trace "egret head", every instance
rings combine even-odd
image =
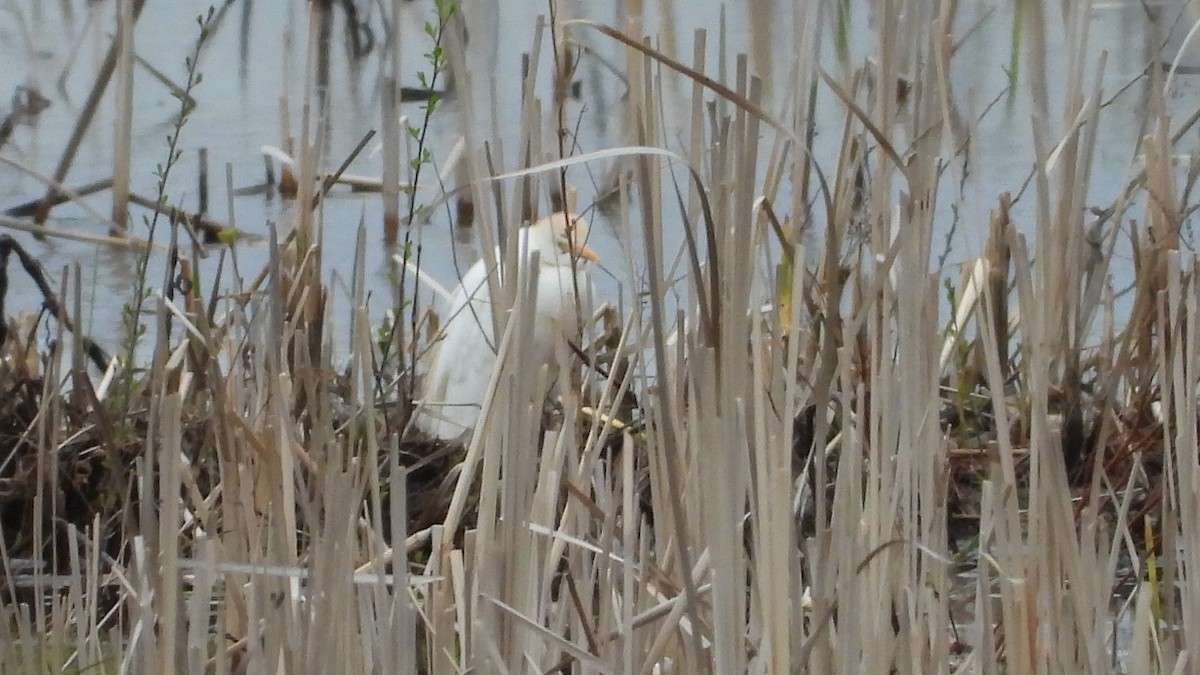
[[[532,250],[536,250],[540,255],[541,265],[570,266],[574,260],[598,262],[599,256],[585,245],[589,229],[588,223],[580,215],[558,212],[529,226],[529,240]]]

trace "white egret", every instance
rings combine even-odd
[[[497,347],[488,280],[488,260],[484,257],[470,268],[454,291],[449,311],[421,390],[422,405],[416,425],[431,436],[446,440],[457,440],[475,427],[497,362]],[[580,217],[559,212],[519,231],[518,263],[524,269],[537,253],[539,263],[531,351],[536,357],[535,366],[554,363],[556,347],[563,340],[577,332],[577,318],[581,310],[584,317],[590,316],[592,285],[584,266],[587,261],[598,262],[598,256],[585,245],[589,225]]]

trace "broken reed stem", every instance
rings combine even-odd
[[[206,214],[208,210],[209,198],[209,180],[208,149],[202,146],[198,151],[198,203],[197,212],[200,214]]]

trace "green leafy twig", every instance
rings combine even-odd
[[[155,175],[157,179],[156,200],[159,206],[167,206],[167,186],[172,170],[181,157],[180,140],[181,132],[194,108],[192,92],[204,80],[198,69],[199,56],[210,35],[216,17],[215,8],[210,6],[206,14],[196,17],[199,33],[189,56],[185,59],[186,79],[180,90],[171,92],[179,103],[179,109],[172,128],[167,137],[167,161],[156,166]],[[125,341],[122,387],[118,391],[127,394],[131,391],[134,370],[133,366],[137,345],[145,332],[145,326],[139,321],[147,297],[146,278],[152,247],[148,246],[138,262],[135,278],[135,294],[131,302],[124,307],[122,325]],[[162,213],[166,209],[155,209],[151,215],[143,219],[148,229],[147,241],[152,242]]]

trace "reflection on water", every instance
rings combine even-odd
[[[197,202],[197,150],[205,147],[211,162],[212,217],[264,236],[271,222],[285,228],[290,220],[286,201],[268,194],[229,197],[224,177],[228,164],[234,189],[263,182],[262,144],[287,147],[298,135],[309,30],[303,3],[244,1],[228,4],[199,65],[205,79],[194,95],[199,102],[182,135],[183,153],[168,188],[170,203],[193,209]],[[958,40],[950,82],[973,143],[965,165],[957,159],[949,170],[963,190],[943,190],[935,249],[956,222],[956,238],[948,259],[951,265],[982,247],[988,214],[1000,192],[1018,192],[1028,177],[1033,155],[1026,90],[1005,99],[1012,21],[1007,4],[980,4],[960,9],[953,32]],[[53,102],[32,127],[18,127],[2,154],[46,174],[55,166],[110,39],[113,4],[14,0],[13,20],[0,21],[0,100],[23,85],[38,89]],[[729,4],[705,0],[684,2],[563,3],[576,16],[618,26],[636,15],[659,46],[690,65],[696,29],[708,30],[706,71],[733,79],[735,54],[748,53],[751,70],[764,79],[768,111],[790,120],[793,31],[798,24],[791,1],[758,0]],[[380,24],[380,3],[361,2],[355,18],[336,8],[317,31],[328,47],[314,65],[326,96],[319,111],[325,124],[324,166],[334,168],[368,130],[381,127],[380,49],[366,50],[397,38],[403,46],[404,86],[419,87],[417,72],[428,69],[424,23],[432,19],[432,3],[403,3],[409,19],[396,36]],[[517,166],[523,56],[530,51],[542,3],[479,2],[467,18],[469,74],[463,81],[489,106],[473,137],[490,142],[497,169]],[[627,144],[620,113],[628,88],[619,75],[626,53],[609,39],[584,29],[577,35],[586,52],[578,72],[580,97],[567,105],[578,153]],[[41,241],[17,234],[55,276],[67,265],[79,263],[88,286],[90,331],[99,336],[113,336],[135,281],[136,255],[58,239]],[[1160,51],[1142,4],[1133,1],[1097,4],[1091,25],[1093,54],[1110,53],[1102,84],[1110,96],[1139,76]],[[1143,112],[1144,84],[1129,88],[1105,110],[1088,205],[1107,206],[1128,179]],[[135,102],[132,190],[152,198],[177,103],[165,85],[139,69]],[[195,39],[195,18],[207,8],[209,0],[149,3],[137,31],[137,53],[177,83],[185,79],[183,60]],[[918,18],[874,16],[869,3],[852,2],[848,13],[825,12],[821,64],[829,72],[844,72],[863,63],[891,22]],[[380,197],[338,190],[324,204],[326,274],[346,274],[360,221],[370,242],[380,242]],[[454,282],[455,258],[461,268],[478,255],[468,231],[453,229],[448,207],[413,232],[427,270],[448,285]],[[66,182],[79,185],[111,175],[113,103],[103,103]],[[596,274],[601,294],[617,294],[615,278],[628,278],[620,233],[596,214],[593,244],[614,275]],[[845,111],[831,95],[818,97],[816,159],[828,168],[834,165]],[[666,87],[664,138],[672,149],[685,152],[688,116],[672,113],[689,108],[690,84],[680,79]],[[469,114],[450,96],[429,126],[433,159],[443,160]],[[44,188],[33,177],[0,165],[0,198],[8,205],[39,196]],[[375,298],[390,298],[389,248],[367,246],[369,281]],[[589,166],[570,170],[584,206],[603,188],[607,166]],[[53,226],[99,234],[104,230],[76,205],[55,209]],[[1199,99],[1196,83],[1181,75],[1168,103],[1175,112],[1189,112]],[[242,273],[266,263],[264,245],[239,246],[235,257]],[[549,37],[542,46],[536,95],[551,100]],[[380,176],[382,153],[366,152],[355,161],[350,173]],[[34,309],[40,300],[17,276],[15,308]],[[1191,24],[1187,16],[1160,33],[1179,43]],[[1014,211],[1017,223],[1028,227],[1033,199],[1025,199]],[[666,245],[680,246],[682,234],[667,213]],[[161,256],[155,256],[148,274],[152,286],[162,277]],[[1052,36],[1049,64],[1064,54],[1061,36]],[[412,120],[421,119],[421,103],[410,103],[401,112]],[[844,33],[848,61],[838,62],[835,42]],[[345,317],[345,294],[336,294],[334,317]],[[100,213],[108,213],[104,192],[90,199]],[[214,273],[216,255],[200,263],[201,275]],[[1154,16],[1176,18],[1181,13],[1160,5]],[[140,209],[135,209],[133,232],[144,235]],[[372,315],[379,321],[387,307],[377,300]],[[432,193],[420,193],[418,202],[432,202]]]

